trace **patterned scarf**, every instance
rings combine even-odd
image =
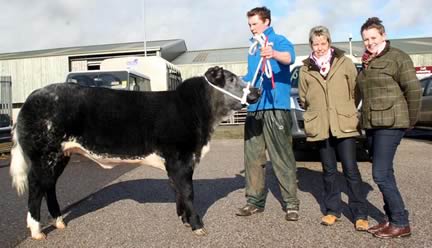
[[[330,48],[325,55],[319,58],[315,56],[313,52],[311,53],[310,58],[310,59],[314,61],[314,63],[318,66],[320,74],[325,78],[327,75],[330,69],[331,65],[331,61],[334,50],[333,48]]]
[[[373,53],[373,54],[366,49],[362,56],[362,63],[364,68],[366,69],[371,61],[377,56],[385,49],[386,45],[387,42],[384,42],[378,45],[377,53]]]

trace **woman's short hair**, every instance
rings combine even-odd
[[[326,37],[330,45],[331,43],[331,37],[330,32],[328,28],[324,26],[315,26],[310,30],[309,37],[309,41],[310,45],[312,45],[314,36],[315,37],[322,36]]]
[[[371,28],[376,28],[379,32],[381,35],[385,33],[385,28],[383,24],[382,25],[382,20],[381,20],[377,17],[370,17],[372,18],[368,18],[365,23],[361,26],[361,30],[360,33],[362,34],[364,30],[373,29]]]
[[[258,15],[263,22],[267,19],[269,20],[269,26],[271,23],[271,11],[267,8],[264,6],[262,7],[258,7],[254,8],[247,12],[247,17],[249,18],[253,16]]]

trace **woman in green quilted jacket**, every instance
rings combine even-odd
[[[420,106],[421,87],[416,75],[412,60],[407,54],[396,48],[392,47],[386,36],[385,29],[380,19],[376,17],[371,17],[361,26],[361,33],[365,49],[362,59],[363,69],[359,74],[356,81],[362,97],[362,104],[361,123],[366,132],[369,144],[369,149],[372,159],[372,169],[374,181],[378,186],[383,196],[384,204],[384,209],[387,219],[383,220],[378,224],[368,229],[375,237],[384,238],[405,237],[411,234],[407,210],[396,183],[394,172],[393,160],[398,146],[406,130],[412,128],[416,122]]]

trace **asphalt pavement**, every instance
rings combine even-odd
[[[59,202],[64,211],[67,228],[63,230],[52,229],[46,207],[42,211],[44,230],[48,238],[43,241],[36,241],[29,238],[30,233],[25,228],[25,199],[12,195],[1,193],[1,239],[14,240],[15,243],[1,243],[3,247],[15,246],[20,247],[432,247],[432,224],[429,218],[432,213],[432,188],[429,183],[432,176],[432,141],[427,139],[405,138],[400,146],[395,161],[395,171],[400,189],[409,211],[413,235],[409,238],[385,240],[375,238],[367,233],[355,231],[349,210],[345,203],[342,219],[333,226],[328,227],[320,225],[322,196],[323,191],[320,162],[304,159],[297,163],[298,169],[298,196],[301,202],[300,220],[296,222],[286,222],[280,203],[281,198],[276,179],[269,163],[266,169],[268,192],[266,209],[263,213],[247,217],[235,217],[236,209],[244,205],[243,140],[212,140],[210,151],[196,170],[194,176],[195,206],[202,217],[206,228],[209,233],[205,238],[194,235],[189,228],[185,228],[176,215],[174,195],[169,185],[165,172],[151,167],[122,167],[116,173],[100,169],[90,161],[81,158],[68,166],[58,185]],[[360,162],[359,166],[368,194],[370,221],[372,225],[382,217],[382,197],[372,179],[370,162]],[[10,186],[10,179],[0,181],[1,190]],[[7,219],[9,215],[15,216],[19,213],[19,219]],[[4,178],[5,166],[0,170],[0,176]],[[99,178],[88,178],[97,174]],[[345,192],[342,199],[347,202]],[[93,175],[89,170],[97,170]],[[339,179],[343,181],[341,174]]]
[[[132,170],[137,167],[132,166],[128,167],[117,167],[111,170],[106,170],[82,157],[77,156],[73,156],[63,174],[59,179],[57,189],[57,193],[60,206],[64,208],[70,208],[79,203],[79,201],[102,188],[126,172]],[[0,247],[13,247],[29,236],[29,231],[26,227],[27,203],[27,194],[18,197],[16,191],[11,187],[12,183],[9,174],[9,166],[10,158],[7,154],[0,157]],[[43,223],[47,223],[51,220],[44,200],[43,200],[41,215]]]

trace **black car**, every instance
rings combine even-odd
[[[432,127],[432,76],[430,76],[420,80],[420,81],[422,88],[422,94],[421,107],[418,121],[416,125],[416,126],[421,127]]]

